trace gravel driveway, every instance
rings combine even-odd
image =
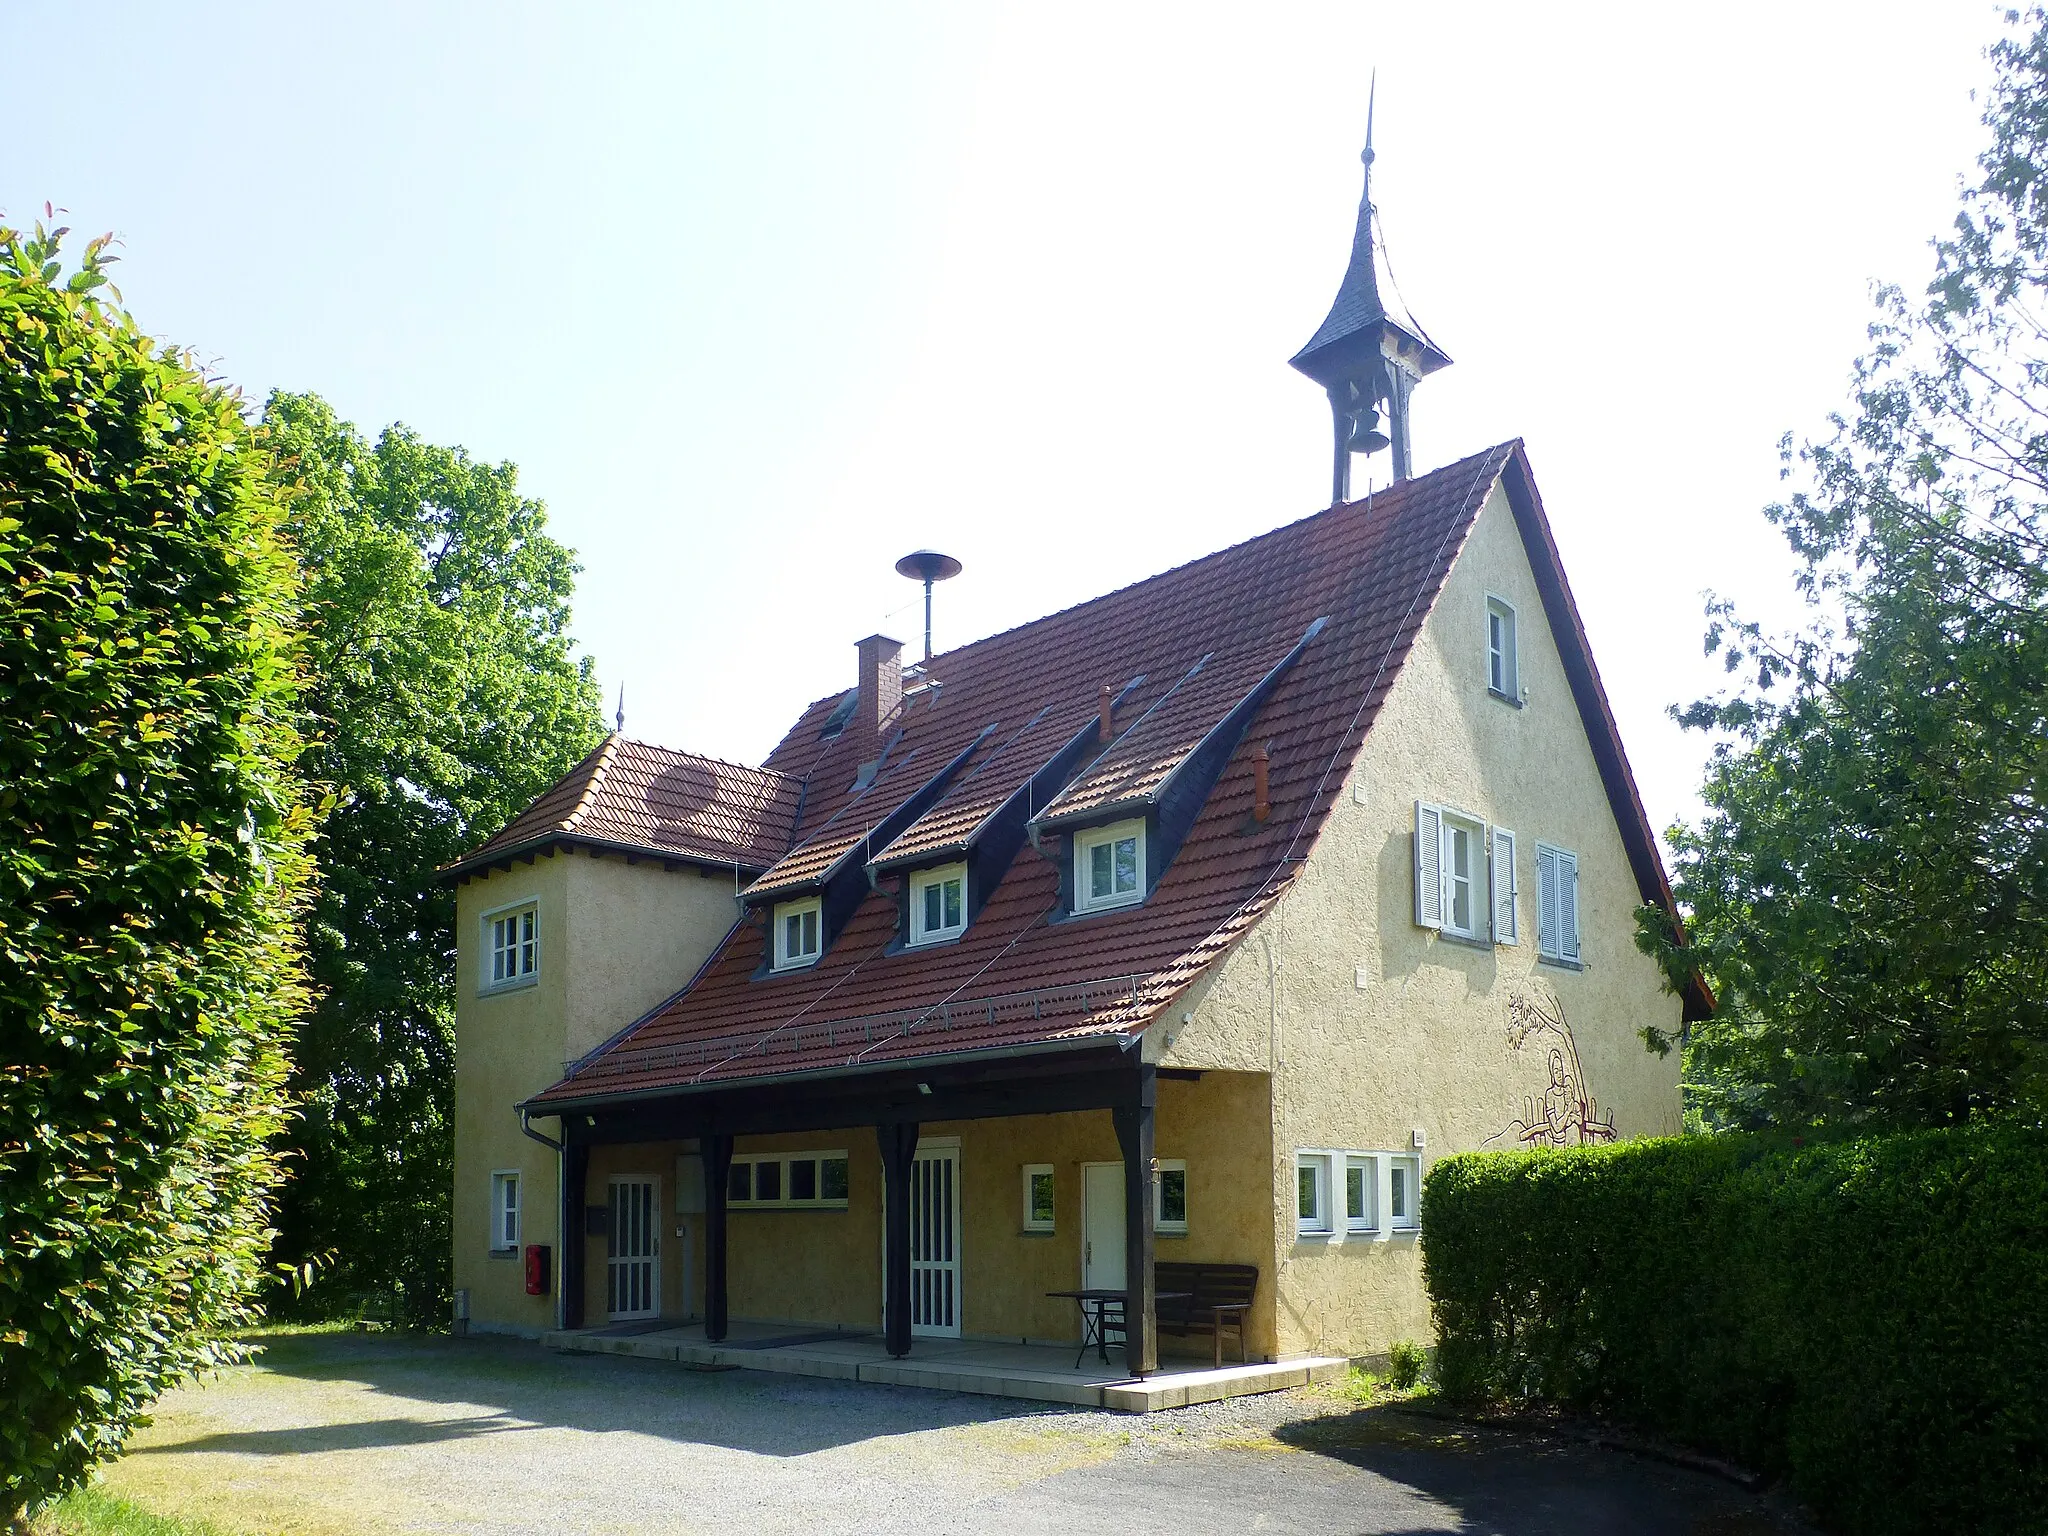
[[[618,1357],[551,1354],[527,1343],[321,1334],[275,1339],[261,1361],[172,1394],[106,1479],[113,1490],[163,1512],[202,1516],[233,1532],[335,1533],[444,1532],[499,1536],[712,1532],[1151,1533],[1498,1533],[1502,1536],[1602,1536],[1606,1533],[1753,1536],[1799,1530],[1770,1506],[1724,1482],[1618,1454],[1448,1426],[1383,1410],[1358,1411],[1331,1391],[1313,1388],[1139,1418],[988,1399],[741,1371],[713,1373]]]

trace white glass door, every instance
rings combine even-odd
[[[659,1316],[658,1245],[656,1183],[650,1179],[616,1179],[609,1184],[610,1211],[607,1274],[608,1314],[615,1321]]]
[[[913,1335],[959,1337],[961,1330],[959,1234],[960,1221],[957,1147],[920,1147],[912,1162],[910,1174],[911,1276],[911,1330]]]

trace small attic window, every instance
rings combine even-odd
[[[831,739],[841,734],[849,723],[858,705],[859,691],[857,687],[846,691],[821,729],[819,735],[820,740]]]
[[[966,925],[965,881],[966,867],[965,863],[955,863],[913,873],[910,879],[910,943],[914,945],[938,942],[961,935]]]
[[[1488,693],[1509,702],[1519,704],[1521,700],[1518,672],[1515,608],[1504,599],[1490,595],[1486,601]]]
[[[816,962],[821,952],[821,919],[822,903],[819,897],[810,897],[776,904],[773,910],[774,967],[779,970],[797,968]]]
[[[1135,904],[1144,899],[1145,843],[1145,822],[1140,818],[1077,831],[1074,840],[1074,911],[1088,912]]]

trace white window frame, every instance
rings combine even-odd
[[[776,903],[771,914],[772,967],[776,970],[793,970],[815,965],[821,957],[823,949],[822,902],[820,897],[812,896]],[[791,917],[801,917],[808,913],[816,917],[818,944],[816,949],[793,955],[788,951],[785,936],[785,921]]]
[[[909,880],[910,944],[917,945],[941,942],[959,937],[967,928],[967,867],[964,861],[912,872]],[[928,927],[925,920],[925,893],[932,888],[956,880],[960,886],[959,921],[955,924]],[[943,892],[941,892],[941,909],[943,917]]]
[[[1489,593],[1485,599],[1486,617],[1485,651],[1487,664],[1487,689],[1493,696],[1518,705],[1521,701],[1516,607],[1503,597]],[[1495,621],[1500,621],[1500,644],[1496,644]]]
[[[731,1159],[731,1169],[745,1168],[748,1196],[736,1199],[732,1193],[732,1173],[728,1171],[727,1210],[843,1210],[849,1207],[851,1166],[847,1151],[843,1149],[799,1150],[737,1154]],[[797,1199],[792,1196],[791,1164],[809,1162],[816,1164],[814,1188],[818,1193],[810,1199]],[[825,1163],[834,1160],[846,1163],[849,1195],[829,1198],[824,1195]],[[778,1197],[766,1200],[757,1199],[752,1192],[758,1188],[758,1167],[764,1164],[780,1165],[777,1179]]]
[[[1582,967],[1583,916],[1579,894],[1578,856],[1575,852],[1541,841],[1536,844],[1538,884],[1538,958],[1569,967]]]
[[[1294,1195],[1296,1235],[1298,1239],[1328,1238],[1336,1232],[1331,1209],[1331,1155],[1325,1151],[1297,1150],[1295,1157],[1295,1186]],[[1306,1172],[1313,1175],[1317,1209],[1313,1215],[1304,1212],[1301,1199],[1302,1176]]]
[[[1154,1177],[1154,1200],[1155,1232],[1163,1235],[1184,1236],[1188,1233],[1187,1207],[1188,1203],[1187,1164],[1184,1159],[1156,1159]],[[1164,1215],[1163,1191],[1165,1175],[1170,1172],[1178,1173],[1181,1177],[1182,1199],[1182,1216],[1176,1220],[1168,1220]]]
[[[1103,911],[1139,904],[1146,898],[1147,843],[1146,824],[1142,817],[1079,830],[1073,837],[1074,911],[1078,913]],[[1131,892],[1118,892],[1106,897],[1096,898],[1090,892],[1090,868],[1092,849],[1106,845],[1112,846],[1127,838],[1135,839],[1136,886]],[[1114,881],[1114,854],[1112,850],[1112,885]]]
[[[523,1210],[522,1169],[494,1169],[490,1176],[489,1251],[495,1254],[517,1254],[522,1234]],[[509,1185],[512,1194],[508,1213],[503,1193]],[[509,1214],[511,1229],[508,1240],[505,1233],[505,1217]]]
[[[1393,1153],[1385,1156],[1387,1230],[1393,1234],[1408,1234],[1420,1230],[1421,1157],[1413,1153]],[[1395,1170],[1407,1171],[1410,1188],[1407,1215],[1396,1214],[1393,1192]]]
[[[1350,1235],[1376,1236],[1381,1231],[1379,1216],[1381,1205],[1381,1157],[1377,1154],[1366,1152],[1348,1152],[1344,1154],[1345,1190],[1344,1231]],[[1350,1188],[1354,1171],[1361,1175],[1364,1211],[1355,1216],[1350,1209]]]
[[[1442,815],[1442,850],[1440,858],[1443,886],[1441,931],[1453,937],[1469,940],[1485,939],[1491,926],[1490,921],[1481,922],[1481,898],[1488,899],[1484,874],[1486,826],[1480,819],[1458,811],[1445,809]],[[1452,858],[1454,841],[1462,833],[1467,844],[1467,868],[1464,878],[1467,921],[1461,928],[1454,920],[1458,880]]]
[[[1054,1164],[1025,1164],[1022,1169],[1022,1217],[1021,1230],[1028,1233],[1053,1233],[1056,1228],[1056,1172]],[[1040,1217],[1035,1214],[1034,1195],[1034,1181],[1038,1179],[1045,1179],[1054,1198],[1054,1214]]]
[[[529,897],[484,911],[480,917],[481,938],[478,993],[493,994],[532,986],[538,983],[542,958],[542,937],[537,898]],[[508,951],[498,945],[498,924],[516,924],[522,916],[531,920],[525,938],[518,937],[515,926],[513,942]],[[498,956],[506,952],[513,954],[515,966],[523,964],[524,968],[502,978],[496,976]]]

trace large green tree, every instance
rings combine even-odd
[[[1848,411],[1787,464],[1803,488],[1767,513],[1786,535],[1813,620],[1800,634],[1773,637],[1717,604],[1707,639],[1738,679],[1732,692],[1679,712],[1688,724],[1719,733],[1699,825],[1674,829],[1678,895],[1690,914],[1692,945],[1675,947],[1659,914],[1641,913],[1643,942],[1678,976],[1699,967],[1721,995],[1721,1013],[1691,1036],[1689,1082],[1706,1117],[1715,1124],[1902,1125],[1956,1122],[1985,1114],[2039,1117],[2048,1101],[2048,520],[2048,16],[2035,9],[1990,50],[1995,74],[1984,117],[1991,138],[1924,296],[1884,289]]]
[[[299,1030],[292,1085],[302,1109],[289,1134],[295,1162],[280,1221],[282,1260],[327,1266],[307,1300],[343,1304],[394,1289],[401,1319],[421,1326],[444,1322],[449,1297],[454,900],[434,871],[503,824],[597,742],[603,727],[589,660],[574,656],[567,623],[576,567],[571,552],[547,535],[543,506],[519,493],[514,466],[483,464],[395,425],[370,442],[315,395],[275,394],[266,406],[261,433],[295,483],[291,524],[307,574],[309,676],[306,772],[338,798],[316,845],[323,878],[307,931],[314,1000]]]
[[[80,1480],[92,1463],[113,1452],[162,1388],[233,1351],[223,1332],[249,1316],[269,1245],[268,1199],[277,1177],[288,1024],[301,1005],[298,932],[311,815],[295,780],[298,583],[268,462],[243,419],[240,399],[105,298],[102,240],[67,279],[58,248],[63,232],[0,230],[0,1525]]]

